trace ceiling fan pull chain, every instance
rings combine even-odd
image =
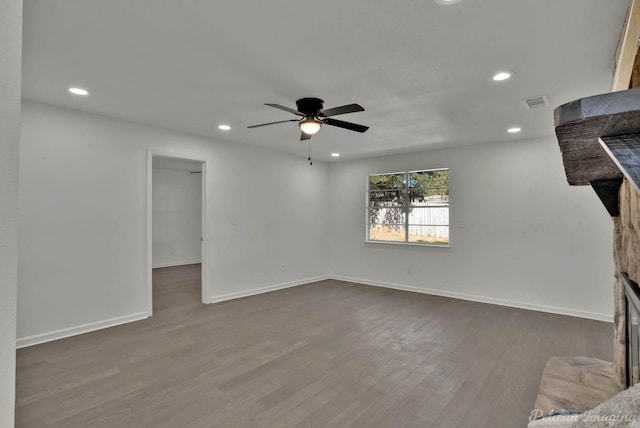
[[[311,142],[312,141],[308,140],[308,156],[309,164],[312,165],[313,165],[311,157]]]

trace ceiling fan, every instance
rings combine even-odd
[[[301,119],[294,119],[284,120],[249,126],[247,128],[255,128],[270,125],[288,122],[298,122],[301,132],[301,136],[300,140],[310,140],[313,134],[317,133],[323,124],[334,126],[362,133],[368,130],[370,127],[331,118],[333,116],[355,112],[364,111],[363,107],[357,104],[350,104],[338,107],[327,109],[323,109],[324,100],[316,98],[302,98],[296,101],[297,110],[292,109],[278,104],[269,103],[265,103],[265,105],[283,110],[294,114],[301,117]]]

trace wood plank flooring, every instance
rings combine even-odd
[[[331,280],[212,305],[200,304],[200,265],[154,270],[154,316],[150,319],[18,350],[16,425],[20,427],[237,427],[241,428],[302,427],[438,427],[509,428],[525,426],[535,402],[542,372],[549,356],[580,355],[612,360],[613,326],[607,323],[373,287]]]

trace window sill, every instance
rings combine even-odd
[[[388,241],[366,240],[363,242],[366,244],[373,244],[396,245],[402,246],[425,247],[431,247],[448,248],[452,247],[450,243],[446,244],[441,244],[419,243],[404,242]]]

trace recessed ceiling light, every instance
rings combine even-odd
[[[334,157],[340,157],[340,154],[338,153],[331,153],[331,156]]]
[[[508,133],[517,133],[521,132],[522,129],[519,127],[512,127],[507,130]]]
[[[461,0],[434,0],[434,3],[441,5],[447,5],[456,3],[460,1]]]
[[[231,129],[230,125],[222,124],[218,126],[218,129],[225,131],[227,131]]]
[[[492,77],[492,80],[497,81],[503,81],[508,79],[513,76],[512,75],[513,73],[511,72],[503,71],[496,74]]]
[[[71,93],[75,95],[79,95],[84,96],[88,95],[90,93],[86,90],[81,88],[73,87],[71,87],[67,90]]]

